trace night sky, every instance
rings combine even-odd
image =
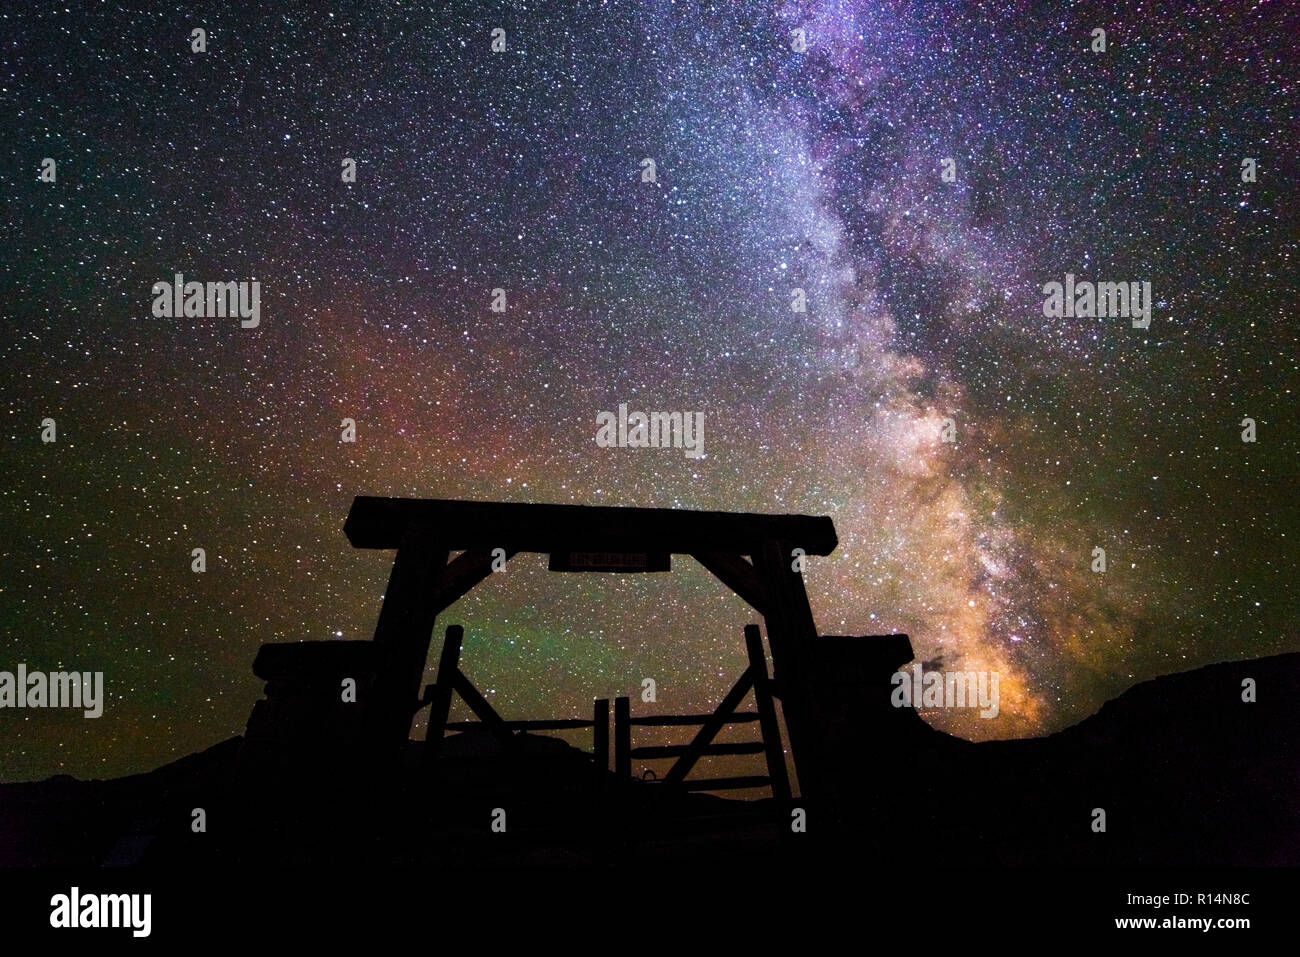
[[[0,781],[142,772],[240,733],[262,686],[250,666],[261,642],[371,637],[393,555],[351,549],[341,529],[354,494],[800,513],[833,517],[841,546],[805,573],[819,631],[829,634],[907,633],[927,667],[998,671],[1001,713],[928,712],[931,724],[973,739],[1044,734],[1072,724],[1139,680],[1215,662],[1297,650],[1297,463],[1300,6],[1278,2],[900,3],[830,0],[702,4],[662,1],[277,3],[25,3],[0,8],[0,304],[0,416],[0,669],[104,671],[109,700],[99,720],[59,710],[0,709]],[[642,677],[656,678],[660,712],[711,710],[745,665],[740,628],[757,616],[687,557],[668,575],[548,575],[544,556],[520,556],[439,620],[466,625],[464,669],[506,718],[588,715],[591,698],[639,693]],[[633,410],[702,412],[705,454],[596,446],[596,415],[623,403]],[[152,316],[152,285],[179,272],[194,280],[261,282],[260,322]],[[1082,281],[1151,282],[1155,307],[1148,330],[1120,318],[1044,317],[1044,285],[1070,273]],[[193,28],[207,30],[207,53],[190,51]],[[356,444],[340,442],[343,418],[356,419]],[[194,547],[207,549],[207,572],[190,571]],[[56,182],[40,181],[43,157],[57,161]],[[44,418],[57,420],[57,442],[41,442]],[[1242,418],[1256,420],[1257,442],[1242,442]],[[1093,548],[1106,549],[1107,572],[1092,572]],[[494,27],[506,30],[506,52],[490,51]],[[356,159],[356,183],[342,182],[342,160]],[[493,288],[506,290],[506,311],[490,311]]]

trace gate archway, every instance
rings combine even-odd
[[[671,571],[672,556],[691,556],[763,617],[773,664],[771,692],[781,703],[801,792],[818,792],[820,770],[804,740],[810,732],[808,691],[799,680],[797,645],[818,635],[801,574],[804,556],[828,556],[839,543],[830,517],[622,507],[486,502],[357,496],[343,528],[353,547],[396,551],[374,636],[377,664],[374,703],[368,714],[366,732],[374,746],[398,748],[408,739],[415,714],[422,704],[421,684],[438,615],[492,574],[493,561],[527,552],[548,554],[550,571],[642,573]]]

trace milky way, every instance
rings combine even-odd
[[[1074,722],[1137,681],[1205,663],[1296,650],[1297,274],[1297,8],[1278,3],[958,4],[834,2],[698,4],[659,2],[364,4],[364,13],[304,4],[43,4],[0,12],[4,216],[2,390],[7,442],[0,485],[0,668],[104,670],[109,695],[103,718],[0,711],[0,779],[138,772],[238,733],[262,688],[249,666],[261,642],[371,636],[392,555],[351,550],[341,526],[355,494],[719,509],[832,516],[841,546],[805,574],[820,632],[908,635],[926,666],[998,671],[1003,704],[993,721],[966,709],[926,714],[934,725],[974,739],[1044,734]],[[711,708],[744,666],[741,628],[754,614],[684,556],[670,576],[562,576],[523,556],[447,613],[467,628],[464,668],[509,718],[584,714],[592,697],[633,693],[654,676],[665,712]],[[151,316],[151,285],[174,275],[262,283],[261,324]],[[596,446],[596,414],[619,407],[703,413],[706,455]],[[1069,274],[1093,281],[1151,281],[1154,303],[1149,329],[1120,318],[1046,318],[1042,287]],[[207,572],[191,572],[192,548],[207,550]],[[343,418],[357,422],[357,442],[339,442]],[[193,28],[207,30],[207,52],[191,52]],[[57,442],[40,441],[44,418],[57,420]],[[57,160],[56,182],[40,180],[43,158]]]

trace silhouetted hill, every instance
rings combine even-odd
[[[1276,865],[1300,862],[1300,654],[1286,654],[1248,661],[1216,664],[1139,683],[1075,726],[1045,738],[975,744],[969,766],[996,800],[985,803],[986,812],[1012,835],[1037,833],[1043,841],[1012,841],[1009,863],[1052,863],[1057,855],[1079,863],[1189,865]],[[1090,827],[1093,808],[1106,810],[1106,834],[1094,834]],[[1243,680],[1254,679],[1257,701],[1243,702]]]

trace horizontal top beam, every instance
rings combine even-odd
[[[497,547],[524,552],[546,553],[564,551],[659,552],[686,554],[703,549],[753,555],[766,542],[783,542],[810,555],[828,556],[839,543],[830,517],[715,512],[674,509],[489,502],[359,496],[355,498],[344,527],[349,540],[355,548],[394,549],[407,540],[425,537],[452,551]]]

